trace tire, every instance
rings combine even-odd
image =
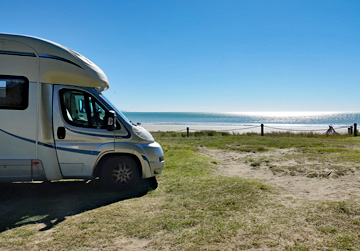
[[[141,178],[141,174],[140,169],[137,163],[134,159],[129,156],[116,156],[109,158],[104,161],[101,166],[100,178],[104,187],[111,190],[128,190],[135,187],[139,182]]]

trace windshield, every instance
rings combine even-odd
[[[113,105],[110,100],[107,99],[104,95],[100,94],[99,93],[99,97],[100,97],[116,112],[118,116],[121,116],[124,120],[130,124],[131,124],[131,123],[126,116]]]

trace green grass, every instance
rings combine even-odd
[[[267,135],[262,137],[258,135],[226,135],[208,136],[208,134],[201,136],[193,135],[186,139],[187,147],[191,147],[193,151],[196,151],[197,147],[202,146],[219,149],[237,151],[247,153],[255,153],[270,152],[277,149],[290,149],[293,153],[282,156],[276,156],[276,161],[281,161],[285,162],[290,159],[295,162],[299,163],[295,169],[293,164],[290,166],[271,165],[271,157],[265,160],[263,157],[252,157],[249,161],[253,167],[257,167],[263,164],[270,166],[272,171],[278,173],[285,173],[293,175],[308,175],[312,177],[324,176],[324,174],[319,172],[318,168],[324,166],[324,163],[332,163],[328,166],[334,171],[335,176],[342,176],[356,169],[360,169],[360,146],[358,138],[345,135],[338,135],[328,136],[313,134],[281,134]],[[173,143],[185,140],[176,133],[169,135]],[[168,137],[163,137],[164,133],[159,133],[158,137],[161,139]],[[306,164],[313,161],[313,165]]]
[[[188,139],[182,133],[158,133],[154,134],[157,141],[163,146],[166,160],[166,167],[162,175],[158,176],[159,189],[140,197],[128,198],[125,194],[105,192],[89,184],[74,182],[64,182],[52,184],[26,184],[2,185],[0,191],[0,250],[22,249],[33,250],[126,250],[132,248],[136,250],[216,250],[268,249],[275,250],[360,250],[360,201],[357,196],[340,202],[321,202],[283,198],[279,189],[265,184],[264,181],[218,176],[218,160],[201,156],[198,151],[202,147],[255,154],[246,161],[254,168],[265,164],[276,173],[281,172],[297,175],[306,175],[304,160],[314,160],[320,163],[331,163],[336,171],[341,171],[343,176],[350,171],[345,163],[350,163],[355,169],[359,167],[360,138],[343,136],[295,135],[286,134],[261,136],[255,135],[233,135],[205,132],[191,135]],[[283,166],[272,166],[273,161],[286,161],[290,159],[301,162],[295,165]],[[291,153],[285,156],[272,156],[271,153],[277,149],[291,149]],[[255,153],[267,153],[268,157],[257,158]],[[315,168],[317,175],[323,171],[320,164]]]

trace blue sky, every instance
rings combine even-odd
[[[127,111],[194,111],[217,112],[288,111],[360,111],[360,1],[356,0],[213,0],[171,0],[85,1],[81,0],[47,1],[14,1],[2,2],[2,21],[0,25],[0,32],[31,35],[54,41],[81,53],[103,69],[110,82],[110,90],[103,92],[119,109]]]

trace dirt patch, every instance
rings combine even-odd
[[[128,238],[124,237],[118,237],[114,242],[114,248],[118,250],[140,250],[151,251],[155,249],[148,248],[146,247],[150,241],[145,239]]]
[[[333,170],[332,163],[320,162],[305,160],[301,161],[301,159],[291,157],[297,154],[295,149],[276,149],[264,152],[243,152],[226,150],[212,149],[201,147],[198,152],[204,156],[212,158],[219,168],[219,174],[224,176],[257,179],[265,180],[269,184],[274,185],[279,187],[283,196],[290,199],[295,198],[322,201],[340,201],[348,198],[354,195],[358,196],[360,193],[360,172],[351,167],[352,163],[343,163],[347,170],[352,170],[338,175],[337,170]]]

